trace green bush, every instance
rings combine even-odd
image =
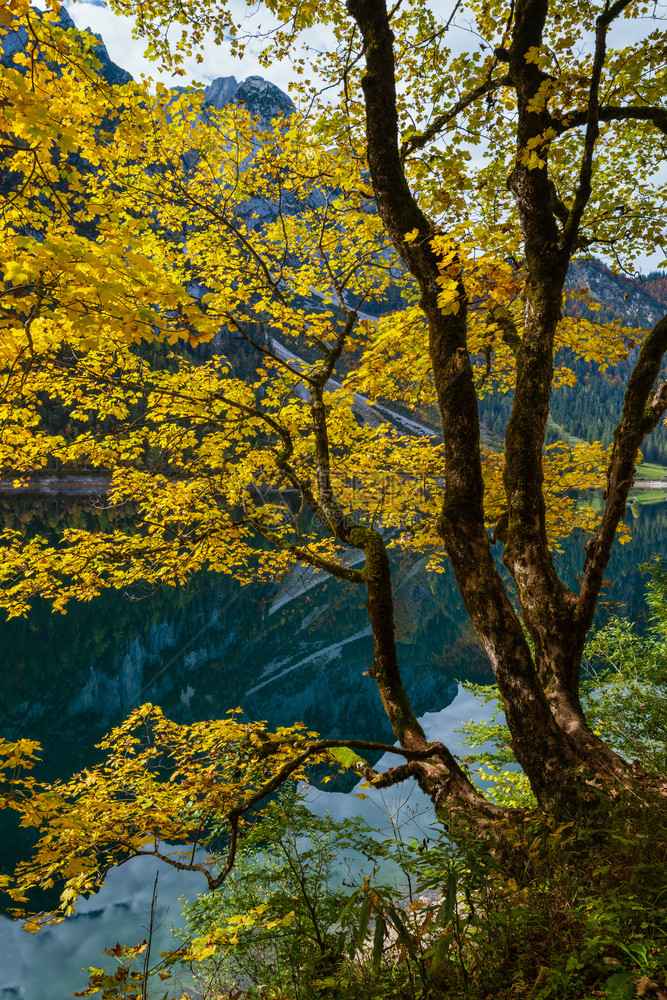
[[[664,772],[667,767],[667,571],[659,560],[652,567],[652,577],[648,584],[646,598],[649,611],[649,623],[644,635],[625,619],[615,616],[605,628],[596,633],[587,645],[585,664],[588,673],[583,686],[583,702],[589,722],[598,733],[628,759],[636,759],[645,770]]]
[[[198,961],[192,966],[200,983],[207,983],[209,996],[226,996],[231,986],[244,988],[244,996],[282,996],[303,1000],[322,995],[314,984],[335,972],[349,948],[351,935],[338,921],[349,894],[341,876],[347,870],[348,880],[354,878],[352,866],[362,862],[373,872],[385,851],[361,818],[338,821],[313,814],[294,789],[286,789],[266,808],[242,840],[234,869],[219,891],[205,895],[184,907],[191,943],[188,950]]]
[[[434,1000],[446,997],[452,1000],[547,1000],[648,997],[659,999],[667,993],[667,890],[664,883],[664,847],[650,822],[638,828],[640,811],[605,831],[571,823],[555,828],[537,817],[522,832],[525,870],[509,877],[479,845],[454,846],[439,826],[423,841],[373,843],[364,825],[315,817],[297,800],[272,806],[270,819],[254,828],[255,844],[244,846],[239,867],[223,892],[201,897],[186,909],[199,996],[212,1000],[233,997],[244,1000],[314,1000],[319,997],[346,1000]],[[362,851],[373,867],[372,875],[358,876],[354,888],[331,880],[336,860],[347,850]],[[402,875],[394,885],[382,884],[375,862],[399,864]]]
[[[667,999],[667,813],[657,801],[653,814],[620,792],[612,808],[591,797],[592,811],[558,827],[538,813],[523,774],[517,769],[495,689],[473,689],[498,705],[493,721],[467,724],[463,730],[471,752],[467,760],[492,787],[496,800],[527,807],[527,824],[516,834],[519,863],[509,875],[479,844],[453,844],[439,825],[423,841],[402,842],[400,832],[383,841],[360,820],[337,821],[313,815],[294,791],[283,793],[253,825],[241,845],[237,866],[222,889],[186,907],[188,947],[203,998],[381,1000],[427,1000],[445,997],[455,1000],[630,1000],[635,997]],[[644,635],[620,618],[614,618],[588,643],[584,706],[593,726],[624,755],[636,759],[645,770],[664,770],[667,763],[667,571],[658,563],[648,587],[649,625]],[[381,881],[390,861],[399,874],[393,885]],[[341,860],[347,853],[358,861],[340,878]]]

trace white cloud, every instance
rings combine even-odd
[[[216,46],[212,41],[204,47],[202,63],[197,64],[194,59],[185,62],[186,77],[178,77],[158,72],[157,65],[144,57],[145,42],[132,36],[133,22],[131,18],[116,15],[100,0],[64,0],[77,27],[90,29],[102,36],[112,60],[139,80],[143,73],[170,86],[183,85],[194,80],[206,84],[220,77],[233,76],[240,82],[252,75],[260,75],[288,93],[289,84],[295,80],[295,73],[290,61],[273,62],[268,69],[259,60],[262,45],[259,40],[250,40],[243,59],[232,58],[229,46],[224,43]],[[653,18],[619,19],[609,34],[609,45],[626,45],[641,40],[657,27]],[[265,32],[275,26],[267,11],[258,6],[250,10],[244,0],[230,0],[230,8],[237,21],[245,26],[249,32]],[[450,30],[449,43],[455,52],[475,49],[480,41],[466,18],[464,12]],[[644,274],[654,270],[665,260],[665,250],[657,249],[639,256],[634,265]],[[332,45],[332,36],[326,27],[322,26],[307,33],[305,39],[314,51],[321,51]],[[655,178],[656,184],[667,181],[667,166]],[[590,39],[582,39],[583,47],[590,47]],[[483,149],[476,148],[475,157],[483,156]],[[666,10],[663,2],[658,4],[658,11]],[[615,262],[600,255],[610,266]]]
[[[73,2],[67,0],[66,6],[77,27],[83,29],[88,28],[102,37],[111,59],[138,80],[143,74],[170,86],[183,85],[195,81],[206,84],[220,77],[234,76],[240,82],[252,75],[262,76],[287,92],[289,84],[296,77],[289,61],[272,63],[269,69],[261,65],[259,58],[262,46],[259,41],[250,41],[243,59],[232,58],[229,46],[224,43],[217,45],[212,41],[203,48],[203,62],[198,64],[193,58],[184,62],[185,76],[176,76],[158,71],[157,64],[144,57],[146,42],[142,39],[133,37],[134,22],[131,18],[114,14],[109,8],[98,2]],[[245,22],[249,31],[270,28],[265,11],[261,24],[254,13],[248,14],[246,4],[233,0],[231,6],[238,20]],[[309,44],[322,47],[331,40],[321,32],[312,32],[309,38]]]
[[[154,929],[153,957],[173,946],[172,925],[183,926],[179,898],[186,893],[192,898],[206,888],[202,875],[179,872],[152,858],[142,857],[110,872],[105,884],[97,894],[78,901],[75,915],[51,928],[44,928],[35,936],[25,933],[20,923],[0,918],[3,958],[0,974],[0,998],[27,1000],[66,1000],[74,990],[83,990],[88,978],[82,970],[90,966],[113,966],[113,960],[101,954],[104,948],[111,948],[116,941],[130,945],[136,944],[145,936],[150,920],[151,899],[156,870],[159,870],[158,904]]]

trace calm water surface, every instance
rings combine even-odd
[[[47,606],[37,606],[29,619],[0,626],[0,654],[4,667],[0,681],[0,723],[4,735],[40,739],[44,752],[44,775],[64,776],[95,761],[94,745],[107,729],[144,701],[160,704],[167,715],[181,722],[223,716],[230,708],[241,707],[249,719],[264,719],[276,726],[300,720],[322,734],[394,741],[372,681],[362,675],[373,659],[363,588],[297,571],[279,585],[241,588],[232,580],[210,575],[186,590],[165,590],[149,595],[108,593],[89,605],[73,606],[66,616],[53,615]],[[458,687],[458,679],[491,680],[487,661],[471,628],[450,574],[427,574],[423,563],[395,556],[393,569],[400,662],[407,691],[433,738],[448,739],[458,724],[480,710]],[[74,918],[33,938],[7,919],[0,922],[0,999],[65,1000],[87,983],[81,967],[101,963],[98,952],[118,939],[135,944],[145,933],[156,864],[140,858],[113,873],[102,893],[80,905]],[[634,617],[643,615],[644,574],[636,567],[667,549],[667,502],[634,509],[632,542],[615,550],[604,603]],[[5,518],[10,524],[49,525],[55,532],[66,523],[85,524],[89,515],[80,499],[49,497],[38,500],[3,501]],[[203,887],[167,868],[161,872],[159,917],[165,942],[169,923],[180,924],[177,902],[180,892],[196,893]],[[0,866],[6,871],[29,850],[29,834],[3,823]],[[359,804],[347,794],[322,795],[315,807],[343,814]],[[580,567],[581,544],[570,539],[559,562],[567,578]],[[369,819],[378,821],[376,805],[368,803]]]

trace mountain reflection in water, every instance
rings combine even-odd
[[[0,690],[0,725],[5,735],[40,739],[50,776],[62,776],[90,763],[93,745],[104,732],[144,701],[155,703],[177,721],[222,717],[230,708],[241,707],[249,718],[267,720],[271,726],[302,720],[312,730],[336,737],[362,734],[368,739],[393,740],[372,679],[363,675],[372,662],[372,643],[365,607],[365,588],[298,569],[279,584],[241,587],[232,579],[211,574],[198,578],[187,588],[165,588],[150,595],[108,592],[89,604],[70,604],[67,615],[53,614],[47,604],[37,602],[30,618],[0,625],[0,653],[4,667]],[[424,563],[396,552],[393,557],[397,641],[404,681],[417,714],[441,709],[451,702],[459,679],[491,680],[487,659],[469,623],[451,573],[427,574]],[[612,582],[602,598],[609,606],[615,602],[632,617],[642,613],[643,579],[638,566],[664,550],[667,537],[667,503],[641,507],[639,518],[631,517],[632,542],[616,548],[607,574]],[[80,497],[1,497],[7,525],[56,533],[66,525],[91,526],[98,517]],[[582,556],[581,539],[569,539],[558,561],[568,583]]]
[[[0,625],[0,655],[5,668],[0,686],[0,724],[4,736],[38,738],[45,752],[41,776],[60,777],[91,764],[98,758],[93,746],[108,729],[145,701],[161,705],[166,715],[180,722],[223,716],[230,708],[241,707],[249,719],[266,719],[271,727],[303,720],[309,729],[339,738],[351,735],[394,742],[373,682],[364,673],[372,662],[372,643],[364,604],[365,588],[297,569],[279,584],[241,588],[234,580],[212,574],[196,579],[189,588],[164,589],[149,595],[108,592],[88,605],[71,605],[66,616],[52,614],[48,606],[37,603],[29,619]],[[488,662],[467,618],[451,574],[427,574],[424,563],[396,552],[393,556],[397,640],[404,682],[417,716],[440,713],[455,699],[460,679],[491,680]],[[26,970],[34,965],[53,970],[58,985],[50,1000],[63,1000],[82,985],[80,967],[99,963],[97,935],[91,928],[97,919],[95,899],[87,902],[67,931],[43,932],[34,940],[4,920],[0,925],[0,946],[12,959],[0,974],[0,996],[38,1000]],[[616,547],[609,569],[602,618],[614,607],[633,618],[643,613],[644,575],[638,566],[664,551],[667,538],[667,503],[643,506],[628,519],[634,534],[631,543]],[[60,530],[66,524],[88,525],[93,516],[80,497],[0,498],[7,524],[31,530]],[[10,817],[1,825],[3,856],[0,868],[7,871],[30,849],[30,832],[17,830]],[[583,556],[581,539],[569,539],[558,559],[560,569],[570,584]],[[104,903],[115,910],[120,925],[140,926],[123,876],[117,875],[124,903]],[[62,952],[64,964],[57,975],[49,949]],[[185,888],[176,882],[164,893],[174,901]],[[84,954],[76,943],[81,934],[92,939]],[[172,908],[171,920],[180,923]]]

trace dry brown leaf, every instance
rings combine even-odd
[[[635,982],[637,996],[644,997],[649,990],[654,991],[658,990],[658,984],[646,976],[642,976]]]

